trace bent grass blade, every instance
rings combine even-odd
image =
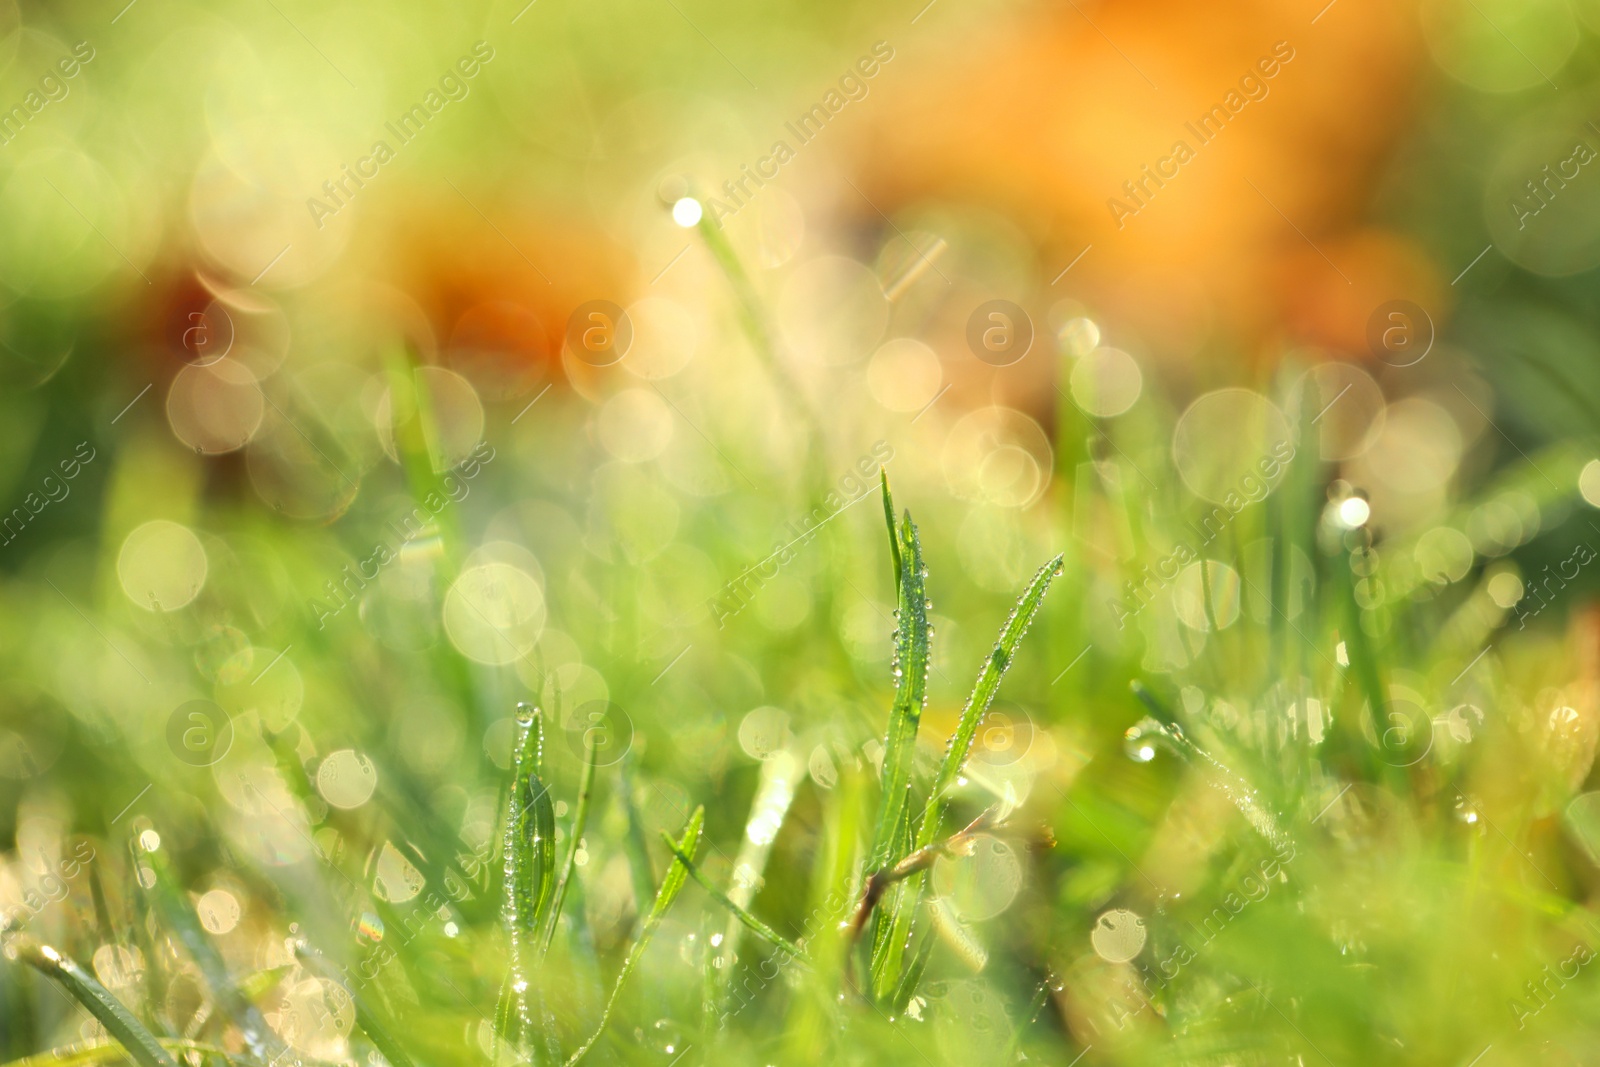
[[[29,938],[18,938],[14,945],[17,957],[59,984],[100,1022],[142,1067],[176,1067],[175,1061],[156,1039],[122,1003],[74,961],[47,945],[40,944]]]
[[[679,855],[692,860],[697,851],[704,823],[704,806],[699,806],[692,814],[682,837],[673,850],[674,855],[638,937],[630,948],[616,979],[596,1029],[567,1062],[565,1067],[572,1067],[583,1059],[593,1047],[607,1027],[619,996],[667,912],[687,881],[689,871]]]
[[[251,1055],[259,1059],[269,1059],[283,1054],[288,1047],[269,1025],[260,1010],[236,986],[220,953],[204,931],[188,895],[178,885],[171,871],[158,835],[151,831],[134,834],[135,867],[148,867],[151,875],[147,890],[154,902],[156,910],[182,943],[210,987],[216,1000],[237,1027]]]
[[[685,867],[692,878],[740,922],[754,933],[781,951],[795,959],[804,959],[804,951],[797,945],[776,932],[721,891],[698,867],[670,836],[663,831],[661,835],[667,847],[679,863]]]

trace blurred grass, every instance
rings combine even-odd
[[[814,96],[879,16],[861,7],[581,9],[526,15],[544,64],[506,52],[361,208],[395,223],[348,236],[356,263],[382,262],[410,204],[455,226],[419,189],[463,158],[461,219],[504,222],[415,289],[287,259],[282,288],[244,286],[274,249],[184,250],[234,219],[194,176],[215,155],[237,173],[273,173],[292,208],[488,27],[503,31],[515,10],[154,11],[69,5],[24,16],[52,33],[9,59],[9,101],[55,44],[93,38],[97,59],[0,160],[6,217],[30,223],[0,245],[0,497],[28,517],[0,549],[0,1062],[155,1063],[785,1063],[1589,1063],[1594,1057],[1600,627],[1578,546],[1600,545],[1594,269],[1558,277],[1534,242],[1477,261],[1422,364],[1209,333],[1181,364],[1055,271],[991,209],[962,199],[836,212],[804,189],[804,254],[769,265],[765,237],[668,222],[661,176],[731,174],[782,108],[733,108],[743,76],[704,47],[709,37],[735,52],[773,100]],[[1543,84],[1509,93],[1441,83],[1364,210],[1428,248],[1444,281],[1490,242],[1495,171],[1525,127],[1560,128]],[[192,305],[185,285],[233,310],[250,386],[187,407],[175,380],[210,382],[168,336]],[[628,290],[638,347],[615,368],[593,367],[560,340],[570,303]],[[967,294],[1016,296],[1039,334],[1025,361],[997,369],[963,344]],[[602,291],[599,253],[564,260],[545,223],[600,201],[585,250],[628,241],[639,279]],[[547,298],[535,282],[441,296],[457,271],[501,255],[584,291]],[[483,341],[458,324],[510,292],[539,328]],[[1112,344],[1142,370],[1125,411],[1098,415],[1115,385],[1082,369]],[[1588,30],[1555,91],[1568,111],[1592,96]],[[909,524],[887,505],[888,548],[869,496],[882,444]],[[869,883],[908,858],[858,946],[849,932]],[[63,159],[78,204],[85,229],[31,176]],[[931,261],[865,331],[887,278],[906,269],[907,248]],[[918,354],[881,355],[887,338],[927,340],[936,380],[917,393]],[[1293,451],[1261,497],[1240,486],[1273,445]],[[1247,388],[1196,438],[1197,399]],[[344,57],[357,95],[310,40],[359,40]],[[517,703],[541,707],[531,775]],[[725,625],[713,603],[740,582],[751,594]],[[605,153],[574,164],[599,112]],[[1581,238],[1596,213],[1575,206],[1564,225]]]

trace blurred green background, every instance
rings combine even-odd
[[[578,5],[112,4],[0,5],[0,913],[0,1062],[80,1044],[77,1063],[118,1061],[104,1025],[23,963],[37,941],[79,961],[147,1030],[195,1063],[520,1061],[683,1062],[1591,1063],[1600,807],[1591,768],[1600,729],[1597,589],[1600,203],[1600,6],[1575,0],[992,4],[735,6],[710,0]],[[896,670],[897,578],[878,493],[880,466],[921,531],[933,642],[910,790],[919,811],[994,635],[1041,564],[1066,559],[975,738],[942,831],[993,820],[931,861],[907,954],[927,967],[886,996],[864,980],[882,918],[858,946],[845,933],[869,877]],[[520,700],[540,706],[558,860],[575,872],[538,981],[549,1044],[524,1048],[494,1020],[514,959],[501,907]],[[806,953],[796,964],[693,883],[654,926],[647,917],[694,807],[706,806],[699,873]],[[595,746],[594,796],[581,840],[573,840],[586,747]]]

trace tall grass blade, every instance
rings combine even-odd
[[[910,785],[918,727],[926,703],[931,634],[927,616],[926,571],[917,530],[907,511],[897,533],[900,552],[900,580],[897,591],[895,646],[892,666],[896,686],[884,743],[879,818],[867,870],[875,872],[893,864],[909,851],[914,834],[909,822],[911,806]],[[910,915],[904,905],[905,891],[897,885],[892,892],[885,920],[879,919],[873,941],[870,970],[874,992],[881,997],[897,983]]]
[[[1033,620],[1053,579],[1062,572],[1063,557],[1059,554],[1039,569],[1013,610],[984,663],[954,732],[951,736],[917,828],[904,827],[911,840],[894,858],[926,848],[939,838],[950,789],[955,785],[967,760],[979,725],[991,706],[1003,678]],[[901,975],[899,962],[911,933],[911,928],[927,879],[923,871],[907,886],[897,886],[888,899],[873,950],[873,989],[880,998],[893,994],[892,1003],[903,1006],[915,989],[915,979],[910,972]]]
[[[870,971],[873,994],[878,997],[887,997],[898,979],[903,952],[910,939],[913,914],[907,900],[907,886],[902,878],[888,883],[874,920],[874,932],[870,962]],[[912,805],[909,783],[895,836],[894,857],[907,857],[913,850],[914,831],[910,823]],[[875,869],[880,872],[899,864],[891,864]]]
[[[805,762],[789,748],[770,754],[761,764],[760,776],[739,849],[734,859],[728,894],[729,901],[741,910],[748,909],[764,879],[773,846],[786,819],[798,788],[806,773]],[[736,970],[732,963],[737,957],[744,930],[736,914],[729,918],[720,944],[707,957],[711,989],[711,1006],[714,1014],[720,1014]]]
[[[629,749],[618,763],[618,794],[626,819],[626,827],[623,842],[633,884],[637,914],[642,915],[647,913],[656,891],[652,864],[649,855],[643,821],[633,789],[633,753]]]
[[[898,599],[902,578],[903,563],[896,526],[893,500],[886,469],[880,466],[880,475],[881,493],[894,573],[896,595]]]
[[[948,801],[948,793],[960,776],[970,752],[979,725],[991,706],[1004,676],[1013,661],[1017,649],[1032,623],[1054,578],[1062,574],[1063,556],[1059,554],[1039,569],[1014,608],[983,665],[956,727],[949,740],[944,757],[929,795],[915,843],[917,848],[925,847],[941,836],[941,823]]]
[[[535,1033],[542,1033],[548,1042],[554,1042],[553,1027],[548,1019],[533,1020],[529,1007],[529,993],[533,985],[530,969],[535,951],[543,945],[542,932],[554,891],[554,803],[540,776],[542,769],[543,723],[539,710],[527,704],[518,704],[517,719],[521,731],[516,750],[511,794],[506,820],[503,853],[506,882],[502,917],[511,940],[511,968],[509,988],[515,1019],[513,1046],[521,1050]]]
[[[927,615],[926,574],[917,529],[907,512],[898,530],[901,560],[894,653],[892,663],[895,691],[885,737],[881,779],[882,790],[874,844],[868,863],[872,871],[891,864],[900,857],[898,837],[906,813],[917,731],[926,702],[929,660],[930,632]]]
[[[867,828],[871,790],[867,768],[845,765],[834,791],[836,802],[825,814],[815,861],[803,940],[818,979],[803,983],[794,991],[783,1037],[787,1063],[820,1061],[827,1053],[837,1001],[838,984],[850,959],[852,941],[838,933],[839,922],[848,916],[852,893],[856,891],[856,869],[861,857],[861,841]]]
[[[639,934],[624,960],[595,1031],[567,1062],[566,1067],[571,1067],[581,1061],[593,1047],[607,1026],[620,994],[651,940],[662,919],[680,892],[688,877],[688,869],[679,858],[680,854],[692,861],[697,851],[704,823],[704,807],[699,805],[691,815],[683,835],[673,850],[674,855]]]
[[[585,752],[573,822],[571,827],[569,847],[550,907],[540,956],[548,952],[559,922],[563,903],[575,869],[576,856],[585,833],[596,768],[595,759],[599,735],[591,730],[586,736]]]
[[[1008,1063],[1017,1062],[1020,1049],[1028,1028],[1035,1023],[1048,1000],[1052,987],[1058,980],[1049,973],[1037,986],[1029,1004],[1027,1013],[1016,1025],[1009,1043],[1001,1061]]]
[[[891,1014],[897,1017],[905,1011],[921,980],[936,941],[934,933],[931,929],[923,937],[922,941],[914,951],[891,1001]]]
[[[1356,595],[1355,553],[1343,553],[1336,564],[1338,593],[1343,603],[1347,625],[1341,629],[1349,664],[1349,672],[1354,675],[1368,706],[1368,715],[1377,738],[1383,738],[1390,726],[1388,700],[1376,649],[1363,624],[1363,610]],[[1369,756],[1367,761],[1370,765],[1377,762]]]
[[[761,300],[749,275],[723,230],[707,215],[699,222],[698,231],[733,291],[739,306],[741,324],[756,353],[773,379],[780,397],[803,425],[813,445],[807,455],[809,472],[815,488],[820,488],[823,476],[821,466],[823,434],[819,417],[799,383],[780,359]]]
[[[58,983],[99,1021],[141,1067],[176,1067],[174,1059],[128,1009],[97,981],[74,961],[47,945],[43,945],[28,937],[19,937],[12,943],[18,958]]]

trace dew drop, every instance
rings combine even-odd
[[[656,1021],[651,1028],[651,1042],[658,1051],[670,1057],[686,1049],[685,1037],[682,1027],[672,1019],[663,1018]]]
[[[1142,726],[1136,725],[1126,731],[1124,737],[1124,750],[1128,757],[1137,763],[1149,763],[1154,759],[1156,752],[1154,741]]]

